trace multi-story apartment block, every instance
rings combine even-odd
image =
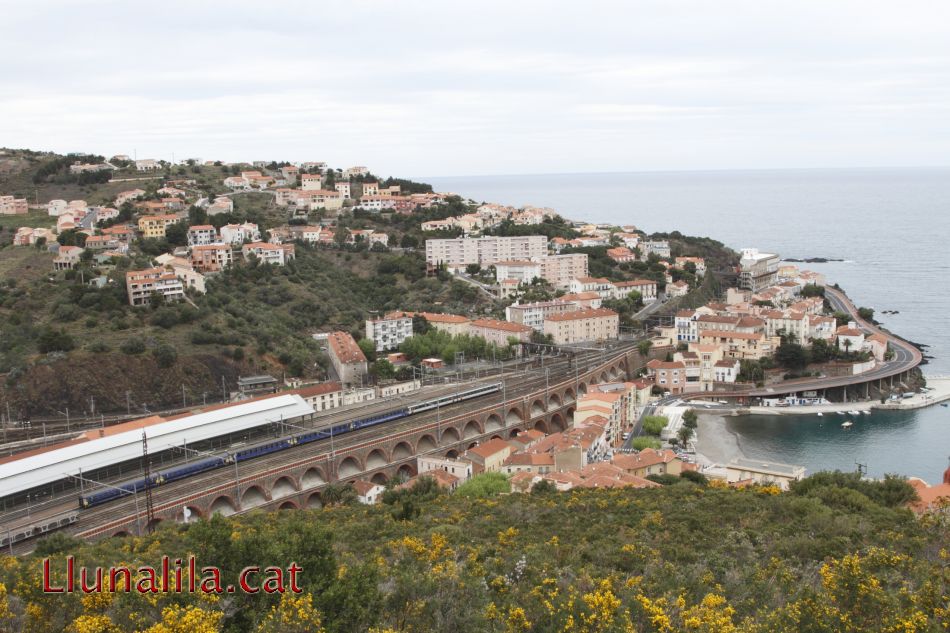
[[[191,255],[191,261],[193,268],[201,272],[218,272],[230,266],[233,262],[233,255],[231,245],[218,243],[216,244],[198,245],[192,248]]]
[[[180,221],[179,216],[172,214],[163,214],[161,215],[146,215],[139,218],[138,223],[138,228],[141,233],[143,238],[164,238],[165,236],[167,227]]]
[[[541,257],[540,261],[541,265],[540,276],[556,288],[565,290],[569,289],[573,279],[588,276],[589,272],[587,254],[579,253]]]
[[[529,284],[533,279],[541,277],[541,263],[524,260],[508,260],[494,263],[495,269],[496,280],[500,282],[507,279],[515,280],[521,283]]]
[[[582,309],[549,316],[544,320],[544,334],[552,336],[555,344],[569,344],[581,342],[611,340],[617,339],[619,334],[619,315],[610,309],[601,308],[597,309]]]
[[[671,251],[668,240],[648,240],[646,241],[640,241],[638,247],[645,259],[650,254],[654,254],[661,258],[669,258],[671,255]]]
[[[257,224],[246,222],[242,224],[228,224],[221,227],[220,232],[222,242],[233,244],[239,244],[248,241],[255,242],[261,240],[261,233]]]
[[[303,174],[299,176],[302,191],[322,190],[322,186],[323,176],[320,174]]]
[[[391,350],[396,348],[404,341],[413,335],[413,324],[412,317],[399,312],[387,314],[381,318],[365,321],[366,337],[374,342],[377,351]]]
[[[612,282],[605,278],[581,277],[571,280],[570,285],[570,293],[577,293],[595,292],[603,299],[609,299],[614,297],[615,286]]]
[[[775,284],[780,259],[777,254],[763,253],[754,248],[747,248],[742,250],[739,267],[739,288],[754,292],[758,292]]]
[[[516,323],[485,318],[472,321],[469,328],[469,333],[474,336],[479,336],[500,347],[508,346],[509,339],[513,338],[521,342],[528,342],[533,331],[530,327]]]
[[[656,301],[657,297],[657,284],[654,280],[638,279],[635,280],[618,282],[614,283],[613,299],[625,299],[630,293],[635,291],[640,293],[642,301],[646,304]]]
[[[541,234],[536,236],[487,236],[475,238],[436,239],[426,240],[426,262],[432,268],[445,264],[449,268],[463,268],[470,264],[478,264],[486,267],[501,261],[516,260],[527,260],[543,257],[547,251],[547,238]]]
[[[654,359],[647,363],[647,375],[652,378],[656,386],[673,394],[680,394],[684,392],[686,385],[686,368],[683,362],[675,361],[661,361]]]
[[[536,331],[543,332],[546,318],[550,316],[578,310],[578,304],[570,301],[558,300],[551,301],[520,304],[514,304],[506,308],[506,320],[530,327]]]
[[[189,227],[187,234],[187,238],[189,247],[193,247],[201,245],[207,245],[217,242],[217,231],[213,225],[194,225]]]
[[[141,306],[150,305],[153,294],[157,293],[163,296],[166,301],[177,301],[184,298],[184,287],[182,282],[173,271],[161,266],[149,269],[134,271],[127,271],[126,276],[126,281],[129,303],[133,306]]]
[[[779,337],[770,337],[758,332],[754,333],[744,332],[708,330],[699,330],[699,343],[717,345],[722,351],[725,357],[741,360],[746,359],[757,360],[767,356],[771,356],[777,348],[780,342]]]

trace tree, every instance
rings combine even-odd
[[[692,428],[689,427],[684,424],[678,429],[677,433],[677,437],[684,448],[688,447],[688,443],[692,437],[694,432]]]
[[[376,360],[370,368],[369,373],[382,380],[392,379],[395,375],[396,372],[394,367],[390,361],[384,358]]]
[[[811,346],[809,352],[812,362],[817,363],[824,363],[834,359],[837,355],[837,351],[835,347],[827,341],[823,339],[812,339]]]
[[[863,307],[859,307],[857,311],[859,317],[864,320],[869,322],[874,323],[874,310],[871,308]]]
[[[86,234],[81,232],[76,229],[66,229],[57,236],[57,241],[60,245],[67,246],[75,246],[84,247],[87,238]]]
[[[658,438],[650,436],[643,436],[632,439],[632,447],[636,450],[643,450],[647,448],[658,449],[661,447],[661,443]]]
[[[667,417],[651,415],[643,417],[642,428],[644,433],[655,436],[659,436],[662,431],[667,425],[669,421]]]
[[[167,344],[162,344],[155,348],[151,352],[159,367],[166,368],[171,367],[176,361],[178,356],[175,347]]]
[[[414,314],[412,318],[412,330],[413,334],[417,334],[424,335],[430,331],[431,327],[426,317],[420,314]]]
[[[50,328],[46,328],[39,336],[37,340],[37,348],[42,353],[46,353],[59,351],[66,352],[75,348],[75,343],[72,337],[63,330],[57,330]]]
[[[644,358],[648,356],[652,347],[652,341],[648,340],[644,340],[639,343],[637,347],[639,354]]]
[[[357,493],[351,484],[345,483],[335,482],[327,485],[320,496],[325,506],[340,505],[347,505],[357,500]]]
[[[366,357],[368,361],[373,362],[376,358],[376,345],[371,339],[365,338],[361,338],[356,342],[360,349]]]
[[[808,351],[800,344],[788,342],[783,342],[776,351],[775,355],[775,359],[781,366],[794,371],[799,371],[804,369],[809,362]]]
[[[344,246],[350,238],[350,233],[348,229],[344,226],[341,223],[337,228],[334,234],[334,242],[340,247]]]
[[[683,425],[691,429],[697,428],[698,422],[698,415],[695,409],[688,409],[682,416],[683,421]]]
[[[173,246],[183,246],[187,245],[187,228],[183,222],[175,222],[166,227],[165,235],[165,239],[167,243]]]

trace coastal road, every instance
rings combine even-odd
[[[819,391],[824,389],[844,387],[862,384],[876,380],[889,378],[911,370],[918,366],[923,360],[923,355],[914,345],[892,334],[861,318],[858,314],[858,309],[842,291],[825,286],[825,297],[834,310],[847,313],[860,329],[867,334],[880,334],[887,338],[889,345],[889,350],[893,352],[893,358],[877,365],[870,371],[851,376],[847,376],[790,380],[761,389],[741,392],[727,392],[715,393],[717,397],[727,396],[768,397],[803,391]],[[696,394],[684,394],[684,399],[705,397],[701,392]]]

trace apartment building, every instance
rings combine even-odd
[[[608,299],[613,298],[615,285],[606,278],[581,277],[570,280],[570,293],[577,293],[595,292],[603,299]]]
[[[648,240],[639,242],[639,248],[644,258],[648,257],[649,254],[654,254],[661,258],[669,258],[671,255],[671,251],[668,240]]]
[[[201,272],[218,272],[230,266],[233,262],[233,255],[231,245],[216,243],[218,244],[206,244],[193,247],[191,253],[191,263],[194,268]]]
[[[322,190],[322,186],[323,176],[320,174],[301,174],[299,177],[301,188],[304,191]]]
[[[565,290],[569,289],[572,279],[589,276],[588,254],[574,254],[557,255],[542,257],[540,261],[541,265],[540,276],[556,288]]]
[[[255,242],[261,240],[261,233],[257,224],[248,222],[241,224],[228,224],[221,227],[220,231],[221,241],[230,244],[240,244],[246,241],[250,241]]]
[[[684,362],[674,361],[662,361],[654,359],[647,363],[647,374],[653,381],[656,386],[675,395],[684,393],[686,386],[686,368]]]
[[[454,336],[457,335],[470,334],[471,319],[460,315],[424,312],[420,313],[420,315],[426,319],[432,328],[446,332]]]
[[[521,342],[529,342],[533,329],[521,324],[485,318],[472,321],[469,327],[469,333],[474,336],[479,336],[500,347],[504,347],[508,345],[509,338],[514,338]]]
[[[774,285],[776,281],[780,259],[777,254],[763,253],[754,248],[747,248],[742,250],[739,265],[739,287],[755,293]]]
[[[127,271],[126,276],[126,284],[130,306],[143,306],[150,305],[153,294],[157,293],[163,296],[166,301],[177,301],[184,298],[184,287],[182,282],[173,271],[163,267],[156,267],[148,269],[135,271]]]
[[[412,317],[405,314],[405,313],[389,313],[381,318],[365,321],[366,337],[374,342],[377,351],[382,351],[395,349],[404,341],[413,335],[413,324]]]
[[[513,280],[526,284],[530,283],[533,279],[542,277],[540,262],[536,262],[524,260],[508,260],[494,263],[495,269],[496,280],[500,282],[504,280]]]
[[[217,231],[213,225],[194,225],[189,227],[187,234],[188,246],[192,247],[211,244],[217,242]]]
[[[487,267],[498,262],[514,260],[524,261],[545,256],[547,252],[547,237],[540,235],[536,236],[507,236],[503,237],[489,236],[474,238],[432,239],[426,241],[426,262],[432,268],[445,264],[450,269],[463,268],[471,263]]]
[[[619,315],[610,309],[601,308],[597,309],[580,309],[549,316],[544,321],[544,334],[552,336],[555,344],[568,344],[591,341],[613,340],[618,338],[619,332]]]
[[[159,215],[146,215],[139,218],[138,223],[138,228],[141,233],[143,238],[152,238],[159,239],[165,237],[167,227],[180,221],[181,218],[174,214],[163,214]]]
[[[514,304],[506,308],[506,321],[517,323],[530,327],[536,331],[543,332],[545,319],[550,316],[578,310],[579,306],[575,302],[560,300],[521,304]]]
[[[630,293],[635,291],[640,293],[642,301],[646,304],[656,301],[657,297],[657,284],[654,280],[639,279],[614,283],[613,299],[625,299]]]
[[[746,359],[756,360],[772,355],[780,343],[780,339],[776,337],[768,337],[762,333],[699,330],[699,343],[704,344],[717,345],[722,350],[725,357],[741,360]]]

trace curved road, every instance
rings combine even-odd
[[[892,359],[879,364],[870,371],[850,376],[790,380],[761,389],[739,392],[716,392],[714,396],[738,396],[765,397],[801,391],[812,391],[863,384],[875,380],[888,378],[912,370],[922,362],[923,356],[919,349],[910,343],[870,323],[858,316],[857,308],[842,291],[825,286],[825,296],[835,311],[847,312],[865,334],[881,334],[888,339],[889,348],[894,354]],[[709,397],[710,392],[691,394],[682,394],[680,398],[685,399]]]

